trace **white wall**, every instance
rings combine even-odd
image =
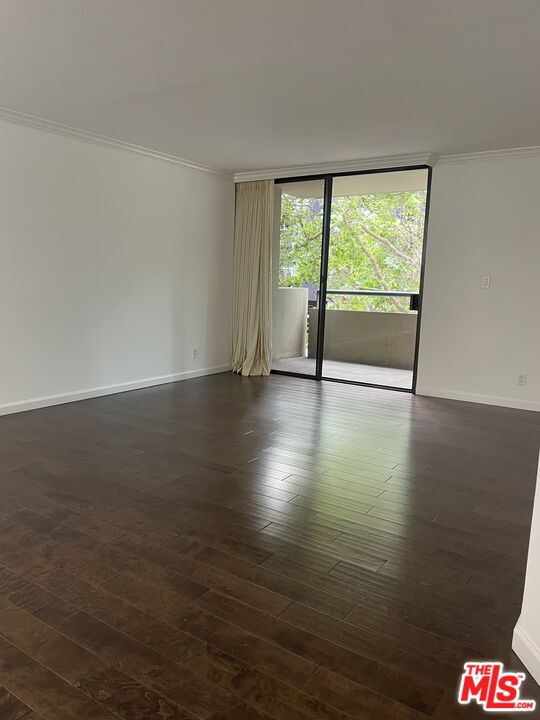
[[[230,360],[234,191],[232,180],[211,173],[0,121],[0,413],[95,394],[228,368]],[[199,348],[199,359],[192,359],[192,348]]]
[[[521,615],[515,628],[512,646],[515,651],[536,681],[540,685],[540,488],[540,464],[539,467],[530,538],[524,594]]]
[[[426,274],[419,360],[418,393],[540,410],[540,156],[527,157],[465,161],[438,165],[433,169],[432,200],[426,258]],[[517,386],[517,375],[522,372],[528,373],[527,386]],[[481,278],[486,275],[491,275],[491,287],[487,290],[481,288]]]

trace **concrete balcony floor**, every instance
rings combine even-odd
[[[333,378],[393,387],[412,389],[413,374],[412,370],[375,366],[349,362],[330,360],[324,360],[323,365],[323,377]],[[315,375],[315,358],[297,357],[277,360],[272,360],[272,369],[309,375]]]

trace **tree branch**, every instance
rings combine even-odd
[[[360,246],[368,258],[374,270],[375,274],[379,280],[381,284],[386,291],[391,291],[391,288],[387,284],[375,258],[366,246],[358,239]],[[389,299],[392,303],[399,311],[403,312],[406,310],[396,298],[390,296]]]
[[[410,262],[410,257],[401,251],[397,248],[387,239],[375,233],[360,221],[358,221],[360,228],[367,234],[376,241],[386,245],[393,253],[408,263]]]
[[[305,238],[306,244],[308,244],[316,239],[322,235],[322,231],[317,232],[315,235],[311,236],[306,232],[306,230],[303,219],[299,216],[298,215],[298,220]]]
[[[343,222],[356,240],[361,249],[367,257],[373,268],[375,275],[383,287],[387,291],[391,291],[391,289],[386,282],[376,259],[372,254],[367,247],[351,228],[347,221]],[[401,304],[395,297],[390,297],[389,299],[398,310],[404,312],[405,308]]]

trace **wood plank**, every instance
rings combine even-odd
[[[283,377],[239,378],[229,373],[0,418],[0,703],[0,713],[37,719],[175,717],[185,720],[317,720],[458,718],[453,695],[463,662],[472,657],[497,657],[512,666],[511,634],[519,613],[535,477],[540,417],[533,413]]]
[[[22,720],[29,717],[32,712],[30,708],[23,703],[14,695],[4,688],[0,686],[0,717],[3,720]]]

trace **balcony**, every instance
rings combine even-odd
[[[408,389],[412,388],[416,334],[418,293],[369,290],[327,290],[327,301],[336,296],[356,296],[388,298],[408,298],[410,311],[406,312],[364,311],[326,308],[324,344],[323,377]],[[274,370],[314,376],[319,316],[318,302],[308,303],[308,288],[278,288],[274,293],[273,354],[272,366]]]

